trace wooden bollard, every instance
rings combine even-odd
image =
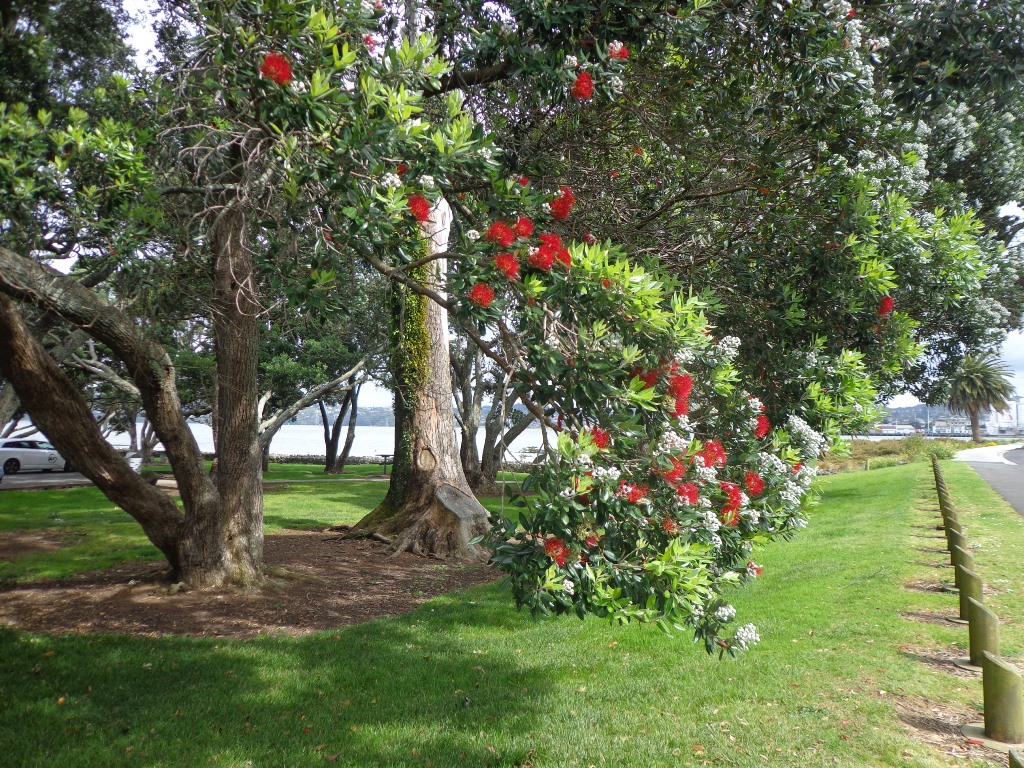
[[[969,738],[978,739],[987,747],[1010,753],[1010,766],[1020,766],[1020,754],[1012,755],[1013,749],[1024,745],[1024,680],[1019,671],[996,655],[984,650],[982,657],[984,724],[970,724],[962,727],[961,732]]]
[[[981,671],[983,655],[986,651],[998,657],[999,651],[999,620],[995,613],[973,598],[968,598],[969,628],[969,660],[958,660],[954,663],[962,668],[977,672]]]
[[[945,516],[943,518],[943,526],[946,531],[954,531],[963,535],[963,528],[958,519]]]
[[[983,655],[983,682],[985,734],[988,738],[1008,744],[1019,744],[1024,742],[1024,679],[1018,671],[999,657],[986,651]]]
[[[946,531],[947,547],[951,553],[954,546],[958,546],[963,549],[967,550],[967,541],[965,536],[959,531],[948,529]]]
[[[955,545],[950,548],[950,556],[951,564],[954,568],[958,565],[962,565],[966,570],[974,571],[974,563],[973,556],[964,548],[958,545]]]
[[[982,581],[976,573],[961,566],[955,568],[958,577],[959,601],[959,618],[963,623],[969,620],[969,606],[968,599],[972,598],[983,604]]]
[[[1009,768],[1024,768],[1024,753],[1014,750],[1010,750],[1009,755]]]

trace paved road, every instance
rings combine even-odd
[[[977,472],[986,481],[1020,514],[1024,516],[1024,446],[1015,445],[973,449],[966,450],[959,453],[955,459],[968,462]]]
[[[13,475],[4,475],[0,482],[0,493],[9,490],[21,490],[85,486],[92,485],[83,475],[73,472],[54,472],[50,473],[36,472],[20,472]]]

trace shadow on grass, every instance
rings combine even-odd
[[[529,760],[530,754],[501,754],[486,734],[495,731],[530,733],[543,717],[549,686],[543,665],[523,664],[513,647],[475,648],[472,639],[453,643],[462,623],[471,637],[477,624],[510,628],[519,622],[501,598],[482,594],[467,616],[465,602],[440,600],[409,616],[297,639],[264,637],[246,643],[172,637],[149,639],[103,635],[44,637],[0,629],[0,745],[8,765],[245,765],[348,765],[352,766],[519,765]]]

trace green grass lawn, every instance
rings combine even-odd
[[[952,580],[935,548],[940,541],[928,463],[828,477],[810,525],[795,541],[773,544],[754,558],[765,565],[763,577],[733,598],[740,621],[757,623],[763,642],[741,659],[717,661],[684,637],[669,637],[650,627],[614,628],[599,620],[537,620],[516,612],[499,587],[484,587],[432,601],[413,614],[304,638],[266,637],[248,641],[100,636],[44,636],[0,629],[0,763],[21,766],[524,766],[871,766],[973,766],[985,763],[948,757],[910,737],[899,720],[897,705],[925,701],[965,713],[981,707],[981,681],[952,675],[920,658],[966,647],[966,630],[952,625],[907,620],[902,613],[954,612],[955,596],[901,588],[904,583]],[[1024,523],[964,465],[942,462],[983,577],[993,590],[988,603],[1002,616],[1004,653],[1019,662],[1024,633],[1011,618],[1024,615],[1021,570]],[[319,524],[344,505],[339,518],[366,508],[384,485],[368,483],[343,497],[347,484],[317,487],[300,484],[268,494],[268,523]],[[108,524],[81,496],[60,505],[63,519],[79,513],[86,529]],[[14,530],[19,514],[4,506],[0,530]]]

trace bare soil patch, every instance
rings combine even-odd
[[[41,532],[5,534],[0,540],[0,560],[8,560],[21,555],[55,551],[64,545],[64,540],[61,534]]]
[[[404,553],[388,557],[385,544],[367,539],[341,539],[335,533],[324,531],[289,531],[266,536],[265,550],[268,578],[258,590],[242,591],[235,589],[175,591],[162,561],[124,563],[112,568],[62,579],[7,585],[0,588],[0,623],[35,632],[115,633],[144,636],[177,635],[232,637],[248,637],[265,633],[298,635],[345,626],[411,611],[423,602],[444,593],[498,580],[500,574],[489,566],[438,561]],[[22,554],[45,543],[32,541],[37,536],[20,534],[4,544]]]
[[[981,717],[978,713],[938,704],[917,696],[892,696],[900,722],[917,739],[929,744],[945,754],[954,757],[981,760],[993,766],[1005,766],[1005,755],[965,737],[960,730],[964,724],[981,721]]]

